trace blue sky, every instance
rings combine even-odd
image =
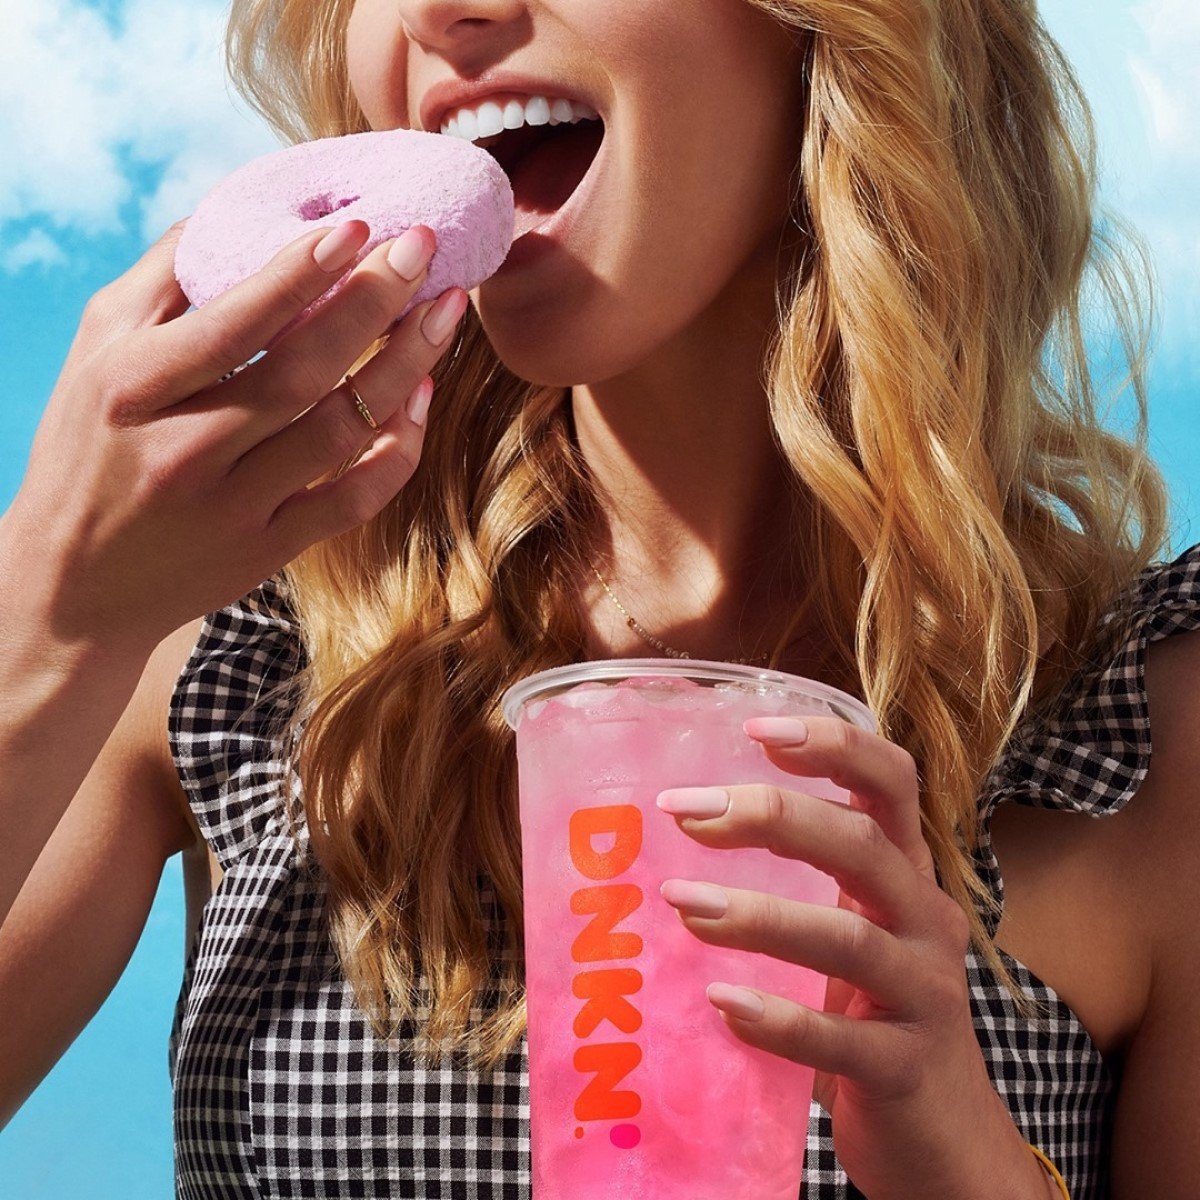
[[[236,100],[222,73],[220,46],[225,4],[214,0],[0,0],[0,322],[6,404],[0,408],[0,499],[7,508],[24,475],[29,447],[88,296],[129,267],[172,221],[188,214],[211,186],[235,166],[278,146],[272,134]],[[1103,201],[1133,221],[1151,243],[1161,291],[1151,395],[1151,446],[1175,494],[1174,545],[1178,551],[1200,538],[1200,426],[1197,403],[1200,357],[1194,334],[1200,310],[1200,89],[1200,6],[1193,0],[1043,0],[1042,11],[1081,75],[1099,122]],[[0,1194],[28,1200],[156,1200],[171,1193],[171,1126],[165,1046],[183,962],[183,900],[179,859],[169,862],[137,952],[109,1000],[0,1137]]]

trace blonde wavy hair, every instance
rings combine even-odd
[[[980,787],[1021,721],[1049,711],[1073,674],[1108,654],[1123,626],[1100,618],[1167,543],[1169,492],[1147,449],[1146,361],[1154,293],[1153,265],[1137,233],[1116,217],[1107,233],[1096,219],[1096,137],[1091,111],[1071,66],[1028,0],[746,0],[806,38],[807,111],[793,188],[793,214],[807,241],[799,268],[779,281],[768,369],[770,420],[794,478],[812,587],[792,627],[814,606],[834,654],[829,681],[856,680],[884,735],[910,750],[920,770],[924,828],[944,887],[970,917],[974,946],[1028,1016],[1034,1007],[1007,970],[980,914],[998,907],[973,867]],[[531,385],[503,367],[469,305],[456,349],[434,368],[436,412],[416,476],[367,526],[309,548],[283,572],[307,653],[287,763],[299,773],[312,850],[326,877],[329,933],[356,998],[381,1040],[417,1014],[422,967],[430,1000],[420,1028],[426,1054],[466,1051],[472,1064],[491,1069],[524,1032],[522,880],[513,734],[498,709],[502,691],[525,674],[587,657],[575,586],[590,560],[600,500],[573,435],[568,389]],[[352,0],[233,0],[225,53],[235,86],[287,142],[369,130],[349,84],[343,37]],[[1132,385],[1138,416],[1131,441],[1106,430],[1084,341],[1088,280],[1113,313],[1128,368],[1114,395]],[[503,946],[490,945],[477,872],[490,877],[508,934]]]

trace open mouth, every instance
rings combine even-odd
[[[555,212],[564,205],[583,179],[599,151],[605,135],[605,126],[600,120],[582,119],[575,123],[564,122],[557,125],[529,126],[504,131],[476,143],[491,152],[508,176],[512,186],[517,217],[517,237],[533,226],[533,219]]]

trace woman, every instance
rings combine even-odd
[[[758,733],[771,759],[798,777],[795,792],[738,786],[673,805],[679,828],[707,844],[768,844],[838,875],[838,910],[776,904],[764,893],[664,883],[664,896],[696,938],[818,966],[833,976],[825,1013],[714,980],[713,1013],[749,1044],[818,1068],[803,1197],[1183,1197],[1195,1176],[1196,935],[1186,905],[1198,835],[1188,818],[1200,620],[1200,546],[1164,564],[1169,497],[1145,446],[1144,360],[1128,263],[1094,228],[1094,131],[1074,77],[1027,0],[649,0],[233,1],[227,49],[240,89],[291,140],[398,127],[442,129],[434,85],[458,78],[505,102],[575,97],[600,113],[605,137],[586,199],[474,292],[458,336],[420,333],[423,305],[382,345],[378,335],[423,279],[432,239],[375,250],[335,302],[233,378],[222,379],[323,288],[367,237],[360,223],[303,238],[242,287],[190,314],[170,275],[176,228],[90,307],[0,538],[4,564],[29,580],[12,602],[26,630],[5,661],[5,903],[25,884],[0,939],[0,997],[25,1017],[3,1033],[10,1112],[94,1010],[134,943],[164,857],[184,848],[198,911],[171,1042],[179,1196],[527,1196],[529,1188],[520,857],[512,741],[497,700],[516,678],[567,661],[657,653],[756,662],[824,680],[869,703],[882,732],[858,736],[829,719]],[[1102,428],[1081,335],[1081,288],[1089,266],[1106,291],[1130,356],[1140,424],[1129,442]],[[86,920],[80,897],[102,896],[103,934],[58,978],[43,960]],[[804,775],[831,774],[855,799],[837,828],[813,825]],[[93,850],[99,829],[122,829],[128,870],[114,882]],[[357,457],[356,392],[384,432]]]

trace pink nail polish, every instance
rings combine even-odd
[[[410,419],[418,426],[424,427],[433,391],[433,383],[430,377],[426,376],[414,390],[409,399],[406,410]]]
[[[730,808],[730,796],[727,789],[716,787],[667,788],[656,797],[656,806],[668,813],[702,819],[709,819],[725,815]]]
[[[469,299],[468,293],[461,288],[453,287],[441,294],[427,312],[422,322],[422,331],[429,342],[435,346],[440,346],[449,336],[464,313]]]
[[[765,1014],[765,1004],[759,996],[747,989],[720,982],[712,982],[705,991],[710,1003],[736,1017],[749,1021],[759,1021]]]
[[[686,909],[692,915],[708,918],[717,918],[724,915],[728,907],[728,897],[724,890],[714,885],[684,879],[666,879],[660,887],[660,893],[673,907]]]
[[[431,258],[434,250],[433,237],[425,237],[424,226],[412,226],[389,247],[387,255],[388,263],[397,273],[410,282],[415,280]]]
[[[317,265],[322,269],[329,272],[339,271],[352,261],[354,257],[370,236],[370,230],[364,221],[355,219],[337,225],[319,241],[312,251],[312,256]]]
[[[808,725],[801,719],[789,717],[759,717],[746,720],[743,724],[743,729],[746,734],[757,739],[779,744],[800,745],[807,741],[809,734]]]

